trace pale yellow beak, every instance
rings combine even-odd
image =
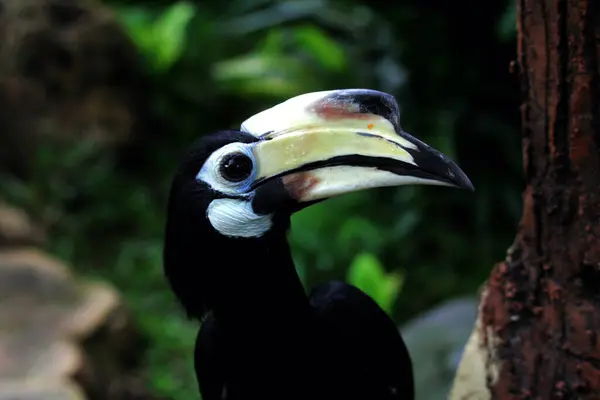
[[[377,187],[413,184],[443,185],[473,190],[473,185],[461,169],[446,156],[400,129],[399,120],[399,110],[395,100],[390,94],[368,89],[349,89],[309,93],[295,97],[251,117],[242,124],[242,130],[261,138],[253,150],[258,169],[253,188],[274,178],[280,178],[289,195],[297,201],[306,202],[318,200],[354,191]]]

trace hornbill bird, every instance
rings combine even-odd
[[[189,150],[174,175],[170,193],[164,243],[164,271],[171,288],[189,317],[202,321],[195,348],[195,371],[203,400],[302,399],[378,400],[414,398],[412,363],[404,343],[395,324],[374,300],[355,287],[341,282],[328,282],[317,285],[307,294],[296,272],[286,237],[292,213],[331,197],[369,188],[415,184],[443,185],[473,190],[473,186],[463,171],[445,155],[400,129],[398,104],[390,94],[368,89],[344,89],[303,94],[269,108],[244,121],[240,130],[221,131],[201,137]]]

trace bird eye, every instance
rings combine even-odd
[[[240,152],[228,154],[222,158],[219,167],[219,172],[223,178],[231,182],[240,182],[251,176],[253,169],[253,163],[250,157]]]

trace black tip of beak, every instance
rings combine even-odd
[[[470,180],[464,172],[452,161],[449,170],[454,177],[449,177],[454,182],[455,186],[461,189],[465,189],[473,192],[475,190],[474,186]]]
[[[418,167],[421,170],[432,179],[442,182],[454,187],[471,191],[475,190],[473,185],[468,177],[456,163],[444,154],[405,132],[401,131],[400,135],[415,145],[417,149],[405,148],[413,157],[415,163]]]

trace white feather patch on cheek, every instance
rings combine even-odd
[[[215,199],[209,205],[207,211],[207,217],[214,228],[219,232],[224,235],[232,237],[260,237],[270,229],[272,225],[272,215],[257,215],[253,210],[250,201],[235,199]]]

